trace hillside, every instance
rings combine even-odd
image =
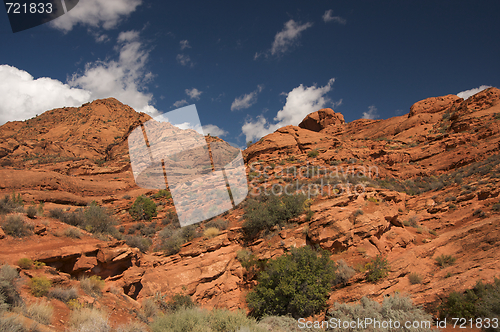
[[[40,275],[50,278],[53,287],[78,286],[81,276],[98,276],[106,281],[101,296],[91,296],[79,289],[78,302],[107,310],[113,326],[144,318],[145,302],[159,296],[186,295],[205,308],[249,309],[244,296],[257,285],[256,271],[242,263],[241,252],[251,253],[260,262],[281,256],[296,246],[328,250],[333,261],[343,260],[357,272],[344,284],[333,287],[326,302],[329,309],[336,303],[355,303],[365,296],[380,302],[386,296],[396,292],[409,294],[414,302],[436,317],[438,306],[450,292],[471,289],[479,279],[490,284],[500,273],[500,154],[500,89],[489,88],[465,100],[453,95],[429,98],[412,105],[408,114],[384,120],[357,120],[346,124],[342,115],[330,109],[323,109],[308,115],[298,126],[286,126],[266,136],[243,151],[251,193],[281,193],[288,189],[302,189],[307,197],[307,208],[285,223],[257,230],[253,237],[244,232],[252,197],[235,209],[192,227],[177,228],[174,204],[169,192],[140,188],[134,183],[127,141],[132,130],[151,118],[113,99],[97,100],[77,108],[53,109],[27,121],[10,122],[0,127],[0,194],[23,198],[24,209],[4,200],[0,226],[0,262],[17,266],[21,257],[45,263],[41,269],[20,269],[19,290],[26,303],[36,300],[30,292],[29,280]],[[46,331],[62,331],[69,325],[70,307],[59,299],[43,297],[55,309]],[[378,255],[385,257],[390,265],[387,277],[375,282],[366,281],[366,264]],[[157,212],[150,220],[137,220],[130,211],[135,199],[146,194],[155,204]],[[106,222],[98,207],[105,208],[116,223],[97,232],[101,225],[91,224],[82,211],[93,211]],[[8,235],[8,219],[17,216],[32,230],[22,237]],[[449,266],[439,267],[435,259],[442,255],[451,255],[456,261]],[[419,274],[420,283],[410,283],[410,274]],[[204,137],[210,143],[224,141],[213,137]],[[29,218],[28,206],[39,210]],[[217,227],[218,231],[208,235],[208,227]],[[316,317],[324,318],[326,309]]]

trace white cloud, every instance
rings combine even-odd
[[[195,88],[191,88],[193,89],[185,89],[185,93],[192,99],[198,100],[201,98],[199,97],[202,93],[203,92],[198,90]]]
[[[187,40],[181,40],[180,43],[181,46],[180,47],[181,50],[183,50],[187,48],[191,48],[190,44],[189,46],[189,41]]]
[[[51,109],[68,106],[75,107],[91,100],[91,93],[85,90],[71,87],[57,80],[46,77],[35,79],[27,72],[8,65],[0,65],[0,94],[1,98],[0,107],[0,124],[10,121],[27,119]]]
[[[311,27],[314,24],[310,22],[301,25],[290,18],[290,20],[284,24],[283,30],[277,33],[273,43],[271,49],[266,52],[256,53],[253,59],[256,59],[262,55],[268,56],[268,54],[279,56],[285,53],[292,46],[296,44],[298,39],[303,31]]]
[[[258,85],[256,90],[248,94],[245,94],[239,97],[235,98],[231,106],[231,111],[243,109],[246,109],[250,107],[257,102],[257,96],[263,89],[263,85]]]
[[[373,105],[372,105],[368,107],[368,112],[363,112],[363,114],[362,118],[365,119],[377,119],[379,116],[377,112],[377,108]]]
[[[335,79],[331,78],[326,86],[320,87],[315,86],[305,87],[301,84],[288,93],[283,93],[287,98],[283,109],[279,111],[274,119],[274,124],[268,122],[262,115],[258,116],[256,121],[250,120],[246,120],[242,127],[242,131],[246,136],[247,141],[260,138],[272,132],[281,127],[288,125],[297,125],[302,121],[305,116],[322,108],[331,103],[335,106],[342,102],[332,103],[330,99],[325,95],[330,91]]]
[[[203,131],[206,135],[210,134],[212,136],[218,136],[218,137],[227,135],[228,133],[228,132],[217,126],[212,124],[207,124],[209,125],[205,125],[202,127]]]
[[[92,32],[89,28],[88,32],[92,35],[94,36],[96,42],[99,43],[104,43],[110,41],[110,39],[108,35],[106,34],[101,34],[97,32],[93,31]]]
[[[143,44],[140,39],[139,32],[133,30],[120,33],[118,37],[118,44],[114,47],[118,54],[118,60],[98,61],[86,64],[85,69],[83,73],[76,73],[70,78],[68,82],[71,87],[76,87],[84,89],[91,92],[93,99],[113,97],[124,103],[129,105],[137,111],[148,113],[153,116],[157,114],[157,110],[151,105],[153,97],[152,94],[145,92],[146,84],[152,80],[153,74],[146,70],[146,65],[149,55],[149,50],[145,49]]]
[[[346,24],[346,20],[343,18],[339,16],[332,16],[333,12],[332,8],[331,10],[327,10],[322,17],[325,23],[329,22],[333,22],[331,21],[341,24]]]
[[[475,94],[476,94],[482,91],[491,87],[491,86],[486,85],[482,85],[478,88],[476,88],[468,90],[463,91],[456,94],[459,97],[465,99],[463,100],[467,99]]]
[[[178,54],[176,57],[176,59],[181,65],[186,66],[193,67],[194,65],[194,64],[191,60],[189,56],[190,55]]]
[[[81,0],[74,8],[64,15],[50,22],[51,27],[67,32],[71,31],[75,25],[80,24],[92,27],[93,28],[103,28],[108,30],[114,28],[127,16],[134,12],[138,6],[142,4],[142,0]]]
[[[175,107],[181,107],[189,104],[188,103],[185,99],[182,100],[177,101],[172,105]]]

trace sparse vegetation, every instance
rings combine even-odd
[[[321,251],[320,255],[308,247],[292,248],[290,252],[268,262],[264,271],[258,275],[258,285],[247,296],[247,301],[255,316],[260,317],[267,315],[290,315],[295,318],[309,316],[316,313],[324,307],[331,288],[336,278],[335,274],[336,266],[325,251]]]
[[[17,280],[19,279],[19,275],[16,269],[9,265],[2,265],[0,268],[0,311],[9,309],[10,307],[21,304],[22,300],[17,289]]]
[[[28,223],[23,219],[22,215],[17,214],[15,215],[8,215],[2,227],[3,231],[8,235],[15,237],[23,237],[31,235],[33,230],[33,225]]]
[[[196,230],[196,225],[190,225],[180,228],[176,228],[173,226],[168,226],[163,229],[159,234],[160,242],[159,249],[165,251],[166,254],[171,255],[175,254],[179,252],[182,245],[187,242],[192,240],[196,237],[200,236]]]
[[[311,158],[315,158],[319,155],[319,151],[316,149],[312,149],[314,150],[309,151],[307,155],[309,155],[307,156]]]
[[[92,276],[88,277],[82,277],[80,280],[80,286],[83,291],[89,295],[93,297],[98,297],[102,295],[102,290],[105,284],[105,281],[103,280],[98,276]]]
[[[359,320],[364,321],[367,317],[381,322],[390,320],[402,322],[408,321],[411,322],[429,322],[428,326],[408,329],[408,331],[423,332],[428,332],[432,331],[431,327],[433,319],[432,316],[420,308],[414,306],[410,298],[396,293],[394,295],[384,298],[382,305],[375,301],[364,297],[360,300],[360,303],[355,305],[341,304],[336,303],[334,309],[330,310],[326,316],[327,321],[332,319],[336,321],[340,320],[350,322]],[[355,325],[354,327],[342,328],[342,330],[353,332],[363,332],[367,331],[366,325],[362,326]],[[338,331],[338,328],[334,328],[330,326],[326,331]],[[395,331],[400,329],[393,329]],[[371,329],[371,326],[367,329]]]
[[[456,259],[456,258],[450,255],[447,255],[443,254],[435,258],[436,261],[438,265],[442,268],[444,268],[448,266],[453,265]]]
[[[64,236],[72,238],[81,238],[82,234],[80,230],[76,228],[71,227],[67,227],[63,232]]]
[[[229,222],[222,218],[218,217],[209,221],[205,224],[205,228],[215,227],[216,228],[220,230],[224,230],[227,229]]]
[[[408,275],[409,280],[412,285],[415,284],[419,284],[422,282],[422,278],[418,273],[414,272],[413,272]]]
[[[163,198],[161,197],[168,199],[172,198],[170,191],[169,191],[165,189],[160,189],[159,192],[151,196],[153,198]]]
[[[346,285],[349,280],[356,272],[352,267],[348,266],[346,262],[343,260],[338,260],[337,263],[335,275],[335,279],[334,284],[341,284]]]
[[[387,276],[390,268],[388,262],[386,258],[382,258],[379,254],[374,259],[370,260],[372,261],[365,266],[368,271],[366,278],[367,280],[371,282],[375,282]]]
[[[141,252],[146,253],[150,246],[151,246],[152,242],[149,238],[145,238],[140,236],[126,236],[125,238],[126,244],[132,247],[138,248]]]
[[[39,323],[47,325],[51,323],[53,312],[53,307],[48,304],[49,303],[40,302],[38,303],[33,303],[26,306],[23,310],[26,316],[30,318]]]
[[[214,227],[209,227],[204,230],[203,234],[205,238],[210,239],[219,235],[220,232],[218,228]]]
[[[31,269],[33,266],[33,261],[31,259],[27,258],[22,258],[18,260],[18,266],[22,269]]]
[[[157,208],[155,203],[150,199],[144,196],[138,196],[129,211],[130,214],[134,220],[146,220],[150,221],[152,218],[157,216]]]
[[[30,205],[27,209],[26,211],[27,215],[30,219],[34,219],[37,215],[38,211],[37,207],[33,205]]]
[[[96,332],[107,332],[111,331],[111,327],[108,316],[103,311],[93,308],[80,308],[80,309],[72,311],[70,318],[70,324],[76,331],[83,332],[91,331]]]
[[[295,195],[284,195],[280,196],[270,195],[269,196],[261,195],[258,200],[252,199],[249,200],[245,210],[245,217],[246,221],[243,225],[243,230],[249,238],[253,238],[261,231],[269,232],[273,226],[282,226],[291,219],[301,214],[305,208],[304,203],[306,202],[307,196],[303,194],[297,194]]]
[[[67,303],[71,300],[77,299],[78,297],[78,292],[76,288],[72,287],[70,288],[56,287],[52,289],[48,292],[48,297],[57,299],[63,302]]]

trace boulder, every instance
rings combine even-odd
[[[318,132],[327,127],[331,125],[341,125],[345,123],[343,115],[339,113],[335,113],[331,108],[325,108],[307,115],[299,125],[300,128],[307,129],[313,131]]]
[[[438,97],[433,97],[422,100],[416,103],[411,106],[410,111],[408,118],[415,116],[416,114],[427,113],[435,113],[443,111],[450,108],[455,104],[462,103],[463,99],[455,95],[450,95]]]

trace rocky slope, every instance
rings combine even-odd
[[[204,307],[246,308],[245,295],[256,282],[236,258],[238,251],[246,248],[260,259],[276,258],[292,247],[311,246],[331,251],[333,260],[343,259],[358,271],[346,285],[332,290],[329,305],[339,302],[355,302],[365,295],[378,300],[397,291],[409,293],[415,302],[433,313],[442,298],[452,290],[465,290],[480,280],[490,282],[500,274],[499,226],[500,162],[500,90],[491,87],[465,100],[452,95],[425,99],[412,105],[409,114],[384,120],[357,120],[346,124],[342,115],[328,108],[308,115],[298,126],[286,126],[264,137],[244,151],[250,188],[255,192],[283,190],[287,185],[298,186],[311,196],[310,215],[302,215],[284,229],[276,228],[268,235],[249,241],[243,238],[241,227],[244,220],[244,209],[239,207],[223,215],[230,225],[213,238],[199,237],[184,244],[178,253],[173,255],[151,250],[144,253],[116,239],[97,238],[83,229],[80,238],[69,238],[65,229],[74,228],[51,217],[48,211],[57,207],[72,211],[93,201],[111,210],[124,235],[140,232],[128,211],[136,197],[143,194],[151,196],[159,207],[158,214],[149,225],[153,247],[161,242],[160,230],[171,221],[174,210],[172,198],[155,194],[158,190],[141,189],[135,184],[128,153],[127,138],[133,129],[150,118],[112,99],[98,100],[78,108],[56,109],[24,122],[10,122],[0,127],[0,194],[20,194],[26,205],[44,203],[44,214],[32,219],[21,216],[34,227],[34,234],[18,240],[0,231],[0,262],[16,265],[20,258],[26,257],[46,263],[46,267],[38,270],[22,270],[22,296],[32,301],[26,281],[36,275],[47,275],[55,285],[75,285],[80,275],[98,275],[107,281],[103,296],[96,299],[81,293],[80,301],[107,309],[115,325],[135,318],[143,301],[156,295],[187,294]],[[389,276],[376,284],[365,281],[364,265],[379,253],[391,263]],[[50,299],[55,311],[50,329],[62,331],[68,322],[69,308],[59,300]],[[440,268],[434,259],[442,254],[452,255],[457,261],[452,266]],[[411,285],[407,275],[417,271],[422,277],[421,283]],[[197,226],[199,231],[205,229],[203,223]],[[220,140],[208,136],[208,142]]]

